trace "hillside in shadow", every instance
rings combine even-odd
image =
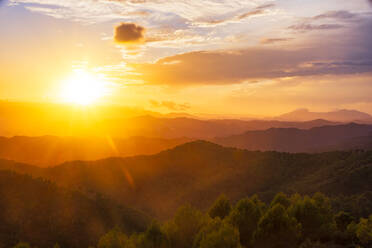
[[[188,202],[202,209],[209,205],[219,194],[224,193],[234,200],[248,195],[257,193],[264,199],[269,199],[276,193],[280,191],[291,193],[304,193],[309,194],[319,191],[334,196],[342,195],[351,196],[372,190],[372,151],[364,151],[332,152],[316,154],[294,154],[274,152],[256,152],[223,147],[215,144],[203,141],[197,141],[182,145],[155,155],[123,158],[112,158],[91,162],[78,161],[70,162],[51,168],[44,169],[8,161],[0,161],[0,169],[8,169],[49,179],[62,186],[89,194],[99,193],[120,203],[145,211],[151,215],[164,219],[172,215],[177,207]]]

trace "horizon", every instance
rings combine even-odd
[[[322,111],[317,111],[313,109],[305,107],[301,107],[293,109],[287,111],[272,115],[256,115],[248,113],[242,114],[232,114],[215,112],[205,113],[199,113],[195,112],[171,110],[159,111],[149,108],[133,105],[114,104],[104,103],[98,103],[86,105],[64,102],[31,101],[22,101],[4,100],[0,100],[0,104],[13,104],[26,106],[29,105],[38,105],[39,107],[46,106],[57,106],[62,107],[68,109],[75,109],[84,112],[89,110],[93,110],[97,108],[118,109],[116,108],[125,109],[136,110],[144,114],[137,114],[134,116],[145,116],[147,115],[157,117],[172,118],[176,118],[180,117],[200,119],[209,120],[218,119],[222,119],[253,120],[277,120],[283,115],[304,111],[305,112],[317,114],[327,114],[345,111],[352,112],[354,111],[366,114],[372,116],[372,111],[361,111],[356,109],[336,108],[326,110]],[[323,119],[327,121],[327,118]],[[171,116],[176,115],[175,117]]]

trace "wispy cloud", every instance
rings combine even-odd
[[[293,40],[293,38],[263,38],[265,39],[261,39],[260,43],[265,45],[270,44],[285,42]]]
[[[215,17],[203,18],[194,22],[193,25],[204,27],[222,25],[232,23],[237,23],[249,18],[257,16],[267,15],[271,13],[266,9],[270,9],[276,6],[272,3],[269,4],[260,5],[250,10],[238,13],[229,14],[227,17],[225,13],[225,15],[221,17]]]
[[[186,103],[180,104],[173,101],[164,101],[150,100],[150,103],[152,107],[157,108],[164,108],[173,111],[184,111],[190,108],[190,105]]]
[[[289,29],[292,29],[298,31],[305,31],[322,30],[326,30],[339,29],[344,27],[344,25],[338,24],[320,24],[318,25],[306,23],[300,23],[302,24],[298,24],[290,26]]]

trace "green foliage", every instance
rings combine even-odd
[[[270,248],[287,248],[296,247],[298,241],[300,236],[301,230],[301,226],[296,219],[287,214],[287,210],[281,204],[277,204],[272,207],[263,215],[258,224],[257,230],[254,236],[255,240],[255,247]]]
[[[168,236],[171,247],[184,248],[190,248],[193,244],[196,236],[204,225],[206,224],[208,219],[199,211],[195,209],[188,205],[180,208],[177,212],[174,218],[166,227],[166,232]]]
[[[372,205],[372,191],[368,191],[361,194],[359,194],[348,196],[339,196],[332,199],[332,204],[333,208],[337,211],[344,211],[349,213],[354,217],[358,219],[361,218],[366,218],[371,213]]]
[[[19,241],[25,241],[36,247],[45,248],[52,248],[57,242],[61,247],[76,248],[86,247],[96,244],[101,236],[117,225],[128,233],[135,231],[141,231],[145,230],[146,224],[142,223],[143,218],[134,210],[130,211],[125,208],[114,203],[106,198],[94,199],[79,192],[65,189],[59,187],[55,184],[44,179],[36,179],[28,176],[6,171],[0,171],[0,247],[12,247]]]
[[[99,239],[97,248],[239,248],[307,248],[372,247],[372,215],[367,218],[361,218],[359,222],[355,222],[356,217],[344,211],[335,212],[332,208],[330,199],[322,194],[316,193],[312,197],[295,194],[289,197],[282,193],[278,193],[267,207],[256,195],[249,198],[242,198],[232,209],[225,195],[220,196],[205,214],[188,205],[181,207],[170,221],[163,225],[153,221],[144,232],[134,233],[129,237],[118,227],[110,230]],[[20,243],[13,248],[31,248],[27,243]],[[97,201],[103,210],[105,200]],[[53,248],[59,248],[58,242]],[[12,240],[13,244],[6,247],[11,247],[16,243]],[[63,244],[70,244],[69,240]],[[27,241],[33,244],[32,239]],[[51,246],[43,245],[42,248]],[[0,247],[5,247],[0,243]],[[62,245],[68,247],[74,246]]]
[[[98,243],[98,248],[124,248],[128,247],[128,237],[117,228],[114,228],[103,236],[101,238]]]
[[[240,234],[240,240],[241,244],[246,246],[250,244],[254,233],[257,227],[257,225],[263,213],[264,204],[255,196],[250,199],[248,198],[241,199],[232,210],[228,218],[228,222],[230,223],[238,229]]]
[[[238,230],[231,225],[226,222],[221,221],[218,217],[217,219],[212,220],[210,224],[206,228],[201,231],[199,238],[200,241],[195,243],[198,244],[193,247],[208,248],[239,248],[240,246],[239,238],[239,234]]]
[[[329,199],[323,195],[317,193],[311,198],[307,196],[297,200],[290,206],[289,211],[290,215],[296,218],[297,221],[301,224],[303,232],[303,237],[308,238],[312,240],[329,239],[331,235],[335,232],[336,227],[333,216],[333,213]]]
[[[314,242],[309,240],[308,238],[307,240],[300,245],[299,248],[329,248],[329,245],[320,243],[319,241]]]
[[[137,241],[135,247],[140,248],[165,248],[169,247],[169,243],[168,239],[166,235],[161,228],[161,226],[156,222],[152,222],[151,224],[144,233],[137,238]]]
[[[356,227],[356,235],[362,245],[366,247],[371,247],[372,245],[372,215],[370,215],[368,219],[362,218],[359,223]]]
[[[349,224],[353,221],[353,217],[350,214],[343,211],[341,211],[335,215],[335,219],[334,217],[337,227],[337,229],[342,232],[344,232],[346,231]]]
[[[283,193],[281,192],[277,194],[276,195],[272,201],[270,205],[271,207],[276,205],[277,204],[281,204],[283,207],[288,208],[290,206],[291,202],[289,198]]]
[[[27,243],[23,242],[19,242],[18,244],[13,247],[16,248],[31,248],[31,246]]]
[[[223,219],[230,214],[231,209],[231,205],[229,199],[223,194],[218,198],[209,210],[209,212],[208,213],[211,218],[214,218],[218,217],[222,219]]]

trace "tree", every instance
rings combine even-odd
[[[128,237],[117,228],[114,228],[103,236],[100,239],[98,243],[98,248],[123,248],[127,247],[128,239]]]
[[[350,214],[343,211],[339,211],[335,216],[335,219],[334,217],[337,227],[337,229],[342,232],[345,232],[347,230],[347,226],[353,221],[353,217]]]
[[[284,207],[287,208],[290,206],[291,202],[289,198],[283,193],[281,192],[277,194],[276,195],[272,201],[270,205],[271,207],[274,206],[279,203],[280,204]]]
[[[285,208],[281,204],[277,204],[273,206],[263,215],[258,224],[257,230],[254,236],[255,240],[255,247],[264,248],[287,248],[296,247],[300,236],[301,226],[294,217],[289,216]]]
[[[309,239],[305,240],[299,247],[300,248],[329,248],[329,246],[325,244],[323,244],[317,241],[317,242],[310,241]]]
[[[19,242],[18,244],[13,247],[16,248],[30,248],[30,245],[27,243],[23,242]]]
[[[222,219],[223,219],[227,216],[228,216],[231,210],[231,206],[230,202],[227,197],[223,194],[218,198],[209,210],[209,212],[208,213],[211,218],[214,218],[218,217]]]
[[[231,225],[226,222],[220,221],[222,219],[218,218],[211,221],[211,227],[208,227],[207,230],[203,231],[203,235],[201,237],[199,245],[193,247],[208,248],[237,248],[241,247],[239,240],[239,234],[238,230]]]
[[[254,231],[256,230],[258,222],[262,215],[263,211],[263,203],[259,201],[257,197],[252,197],[251,199],[247,198],[240,200],[232,210],[229,216],[227,221],[239,230],[240,236],[240,241],[242,245],[247,246],[249,245],[252,239]]]
[[[372,245],[372,215],[370,215],[368,219],[362,218],[356,228],[356,235],[362,245],[366,247],[371,247]]]
[[[177,212],[173,220],[169,222],[166,228],[166,232],[168,236],[171,247],[184,248],[190,248],[193,244],[196,236],[204,225],[207,223],[207,218],[199,211],[187,205],[188,206],[181,207]]]
[[[303,232],[304,239],[308,238],[312,240],[319,240],[328,239],[332,236],[336,229],[336,225],[334,221],[333,214],[330,202],[328,198],[321,194],[317,193],[311,198],[307,196],[294,202],[289,209],[289,212],[291,216],[295,217],[297,221],[301,224]]]
[[[169,247],[168,243],[169,243],[166,235],[161,229],[160,225],[156,222],[152,222],[145,232],[145,233],[139,236],[138,241],[136,247],[141,248],[165,248]]]

